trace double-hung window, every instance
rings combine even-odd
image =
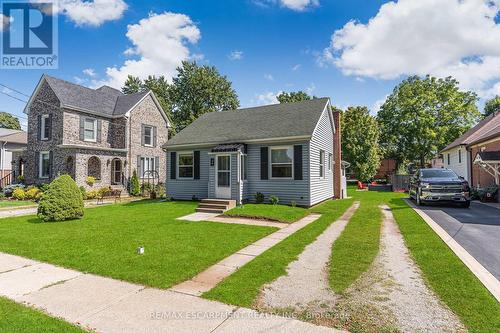
[[[194,162],[193,153],[191,152],[189,153],[179,153],[178,156],[178,177],[181,179],[193,179],[194,171]]]
[[[50,154],[48,151],[44,151],[39,153],[39,178],[49,178],[50,172]]]
[[[97,120],[95,119],[89,118],[85,118],[84,123],[84,141],[89,141],[96,142],[97,140]]]
[[[292,178],[293,172],[293,147],[270,147],[271,163],[271,178]]]
[[[151,126],[144,125],[143,135],[144,135],[143,141],[145,146],[152,147],[153,145],[153,127]]]
[[[50,115],[46,114],[45,114],[41,116],[40,123],[40,136],[41,140],[48,140],[50,135],[50,121],[49,119]]]
[[[325,152],[324,150],[320,150],[319,170],[319,174],[320,178],[324,178],[325,174]]]
[[[141,157],[141,166],[142,174],[143,172],[142,178],[147,178],[149,177],[154,178],[156,173],[152,172],[156,170],[155,162],[155,158],[153,157]]]
[[[247,180],[247,168],[248,170],[247,161],[247,155],[241,155],[241,180]]]

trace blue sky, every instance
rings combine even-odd
[[[0,82],[30,95],[42,73],[95,87],[105,83],[117,86],[128,70],[138,75],[157,74],[173,75],[175,66],[183,59],[197,59],[200,63],[214,65],[233,82],[242,106],[265,104],[275,101],[274,96],[281,91],[303,90],[317,96],[328,96],[336,106],[365,105],[373,110],[402,78],[410,74],[452,75],[459,78],[463,88],[475,90],[484,100],[500,92],[500,55],[498,17],[499,3],[482,0],[443,0],[439,6],[432,0],[402,0],[384,5],[385,1],[363,0],[288,0],[160,1],[102,0],[89,3],[74,0],[71,6],[63,0],[59,17],[59,68],[55,70],[0,70]],[[24,104],[0,93],[0,110],[22,115]],[[127,65],[127,60],[135,63]]]

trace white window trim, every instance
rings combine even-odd
[[[332,172],[333,168],[333,155],[332,153],[328,153],[328,164],[329,172]]]
[[[194,153],[193,151],[184,151],[182,152],[177,152],[177,157],[176,165],[177,179],[182,180],[194,180]],[[181,154],[182,155],[191,155],[192,157],[193,164],[191,166],[193,170],[192,175],[193,173],[193,176],[191,177],[181,177],[179,171],[180,166],[179,162]]]
[[[240,170],[239,168],[240,176],[240,180],[244,182],[247,182],[248,180],[248,155],[246,154],[241,154],[240,157]],[[245,157],[247,164],[246,162],[246,166],[243,162],[243,157]],[[245,180],[244,175],[245,171],[246,171],[247,178]],[[241,165],[243,165],[243,170],[244,172],[242,172]]]
[[[40,139],[44,141],[48,140],[49,139],[48,135],[46,138],[45,133],[45,129],[47,121],[48,118],[49,120],[50,115],[48,114],[43,114],[42,116],[41,114],[40,129]]]
[[[144,135],[143,140],[145,148],[146,147],[153,147],[153,126],[149,125],[144,125]],[[146,128],[149,128],[150,130],[150,144],[146,144],[146,139],[145,141],[146,133]]]
[[[84,131],[83,137],[85,142],[97,142],[97,119],[93,118],[85,118],[84,121],[84,127],[83,131]],[[94,123],[93,138],[94,139],[87,139],[85,136],[86,131],[85,124],[87,121],[91,121]]]
[[[39,174],[38,172],[39,178],[45,179],[49,178],[50,175],[50,171],[45,177],[42,173],[43,169],[43,155],[47,155],[49,160],[49,171],[50,169],[50,152],[48,151],[40,151],[39,156]]]
[[[268,158],[269,164],[269,172],[268,170],[269,175],[269,179],[278,180],[290,180],[294,179],[294,161],[293,146],[289,145],[291,146],[271,146],[270,145],[268,154],[269,154]],[[280,149],[291,149],[292,151],[291,172],[291,177],[273,177],[272,174],[272,165],[273,167],[272,158],[272,150],[278,150]],[[277,164],[289,164],[287,163],[274,163]]]
[[[157,166],[155,164],[155,157],[146,156],[142,156],[140,157],[141,163],[142,175],[139,177],[142,179],[147,179],[148,177],[145,176],[146,171],[155,171]],[[148,170],[145,170],[146,163],[145,162],[147,158],[150,161],[148,162],[152,162],[153,168]],[[156,176],[154,173],[149,176],[149,178],[156,178],[154,177]]]
[[[320,156],[319,165],[318,163],[319,168],[318,171],[320,171],[319,174],[319,178],[321,179],[325,179],[326,173],[326,154],[325,150],[321,149],[320,150]],[[321,162],[321,153],[323,153],[323,162]],[[321,165],[323,168],[323,173],[321,176]]]

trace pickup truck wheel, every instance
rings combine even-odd
[[[467,201],[463,203],[462,202],[461,207],[465,208],[469,208],[470,206],[470,201]]]

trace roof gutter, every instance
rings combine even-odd
[[[182,144],[168,144],[168,142],[162,146],[165,149],[169,149],[173,148],[177,149],[181,148],[208,147],[215,145],[222,144],[228,144],[236,142],[246,144],[271,143],[278,142],[282,143],[292,141],[306,141],[311,139],[311,135],[307,135],[303,136],[279,137],[274,138],[260,139],[241,140],[223,141],[217,141],[209,143],[204,143]]]

